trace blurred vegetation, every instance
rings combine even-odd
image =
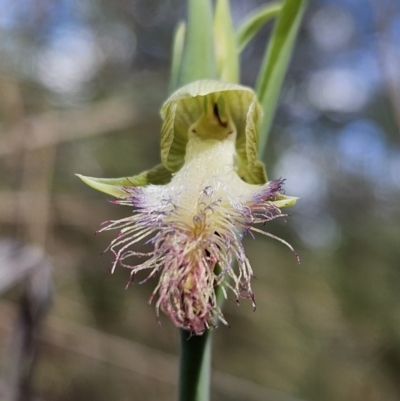
[[[393,0],[311,0],[284,88],[265,158],[270,178],[286,177],[286,193],[302,197],[285,223],[270,223],[268,230],[290,241],[302,258],[300,267],[282,244],[262,238],[247,238],[245,244],[257,278],[253,283],[258,309],[253,314],[249,303],[226,302],[225,311],[232,328],[219,327],[214,339],[214,399],[232,400],[387,401],[400,399],[400,75],[400,4]],[[0,2],[0,242],[12,237],[44,251],[52,265],[52,304],[42,328],[37,334],[37,352],[31,381],[34,400],[174,400],[176,390],[178,333],[168,320],[162,317],[162,328],[157,324],[153,308],[146,303],[154,285],[153,281],[124,290],[129,274],[122,269],[109,276],[111,254],[98,256],[107,246],[114,233],[93,235],[103,220],[125,216],[130,210],[109,204],[106,197],[84,186],[73,174],[79,172],[90,176],[117,177],[137,173],[159,163],[159,109],[167,94],[171,40],[175,24],[187,14],[184,1],[129,0],[104,1],[44,0]],[[16,284],[3,291],[0,306],[1,397],[8,393],[10,367],[15,356],[9,352],[17,325],[20,299],[24,293],[24,280],[15,279]],[[253,87],[271,25],[264,28],[242,55],[242,82]],[[235,23],[263,1],[230,1]],[[1,257],[0,284],[15,272]]]

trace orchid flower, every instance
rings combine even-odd
[[[215,289],[219,286],[226,298],[230,289],[238,303],[240,298],[249,298],[255,308],[255,299],[251,286],[253,272],[242,243],[245,234],[259,233],[282,242],[295,252],[286,241],[256,226],[287,215],[281,213],[281,208],[294,205],[297,198],[283,195],[283,179],[268,181],[263,163],[257,159],[258,145],[258,131],[262,117],[262,110],[252,89],[240,85],[211,80],[200,80],[184,86],[171,95],[161,108],[163,123],[161,131],[161,164],[153,169],[132,177],[113,179],[102,179],[78,175],[84,182],[96,189],[117,197],[114,203],[132,207],[133,214],[120,220],[107,221],[100,231],[119,230],[119,234],[111,243],[109,248],[115,255],[112,271],[119,265],[130,269],[132,283],[137,273],[147,270],[146,280],[158,276],[159,281],[150,297],[150,303],[155,298],[157,317],[162,310],[175,325],[197,335],[203,334],[206,329],[215,327],[218,321],[227,324],[217,301]],[[138,244],[143,240],[152,245],[152,251],[140,252]]]

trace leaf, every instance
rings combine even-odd
[[[264,120],[260,132],[260,139],[259,156],[263,153],[267,140],[276,107],[282,84],[293,49],[306,4],[306,0],[286,0],[278,17],[272,33],[264,60],[257,80],[256,91],[260,102],[264,112]]]
[[[214,25],[215,46],[217,73],[220,80],[228,82],[237,83],[239,80],[239,61],[234,29],[231,17],[229,2],[229,0],[217,0],[215,12]]]
[[[177,26],[174,35],[172,55],[171,71],[170,76],[169,93],[171,93],[178,88],[179,75],[181,67],[184,47],[184,42],[186,29],[186,25],[184,22],[180,22]]]
[[[162,165],[158,165],[152,169],[142,172],[141,174],[130,177],[112,178],[97,178],[84,176],[80,174],[76,174],[81,180],[91,187],[97,190],[119,198],[125,198],[129,196],[125,188],[140,186],[145,186],[149,184],[158,185],[169,183],[173,175]]]
[[[236,34],[236,38],[237,46],[239,53],[242,52],[247,45],[267,22],[279,14],[279,13],[282,8],[282,2],[277,2],[275,3],[269,3],[255,10],[238,29]]]
[[[213,25],[212,9],[210,0],[188,0],[188,23],[181,71],[178,84],[181,86],[200,79],[209,79],[216,78],[216,72],[215,55],[213,30],[211,28]]]

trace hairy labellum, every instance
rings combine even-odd
[[[139,271],[148,270],[148,278],[160,275],[159,282],[150,299],[150,303],[157,294],[156,309],[164,311],[177,326],[200,336],[205,329],[216,326],[215,317],[227,324],[217,304],[215,290],[219,285],[226,296],[226,288],[232,290],[236,299],[249,298],[255,307],[254,297],[251,287],[252,270],[242,244],[242,237],[251,230],[277,239],[291,247],[284,241],[255,227],[256,224],[267,222],[275,218],[284,216],[274,202],[282,188],[282,180],[271,181],[263,185],[255,185],[244,182],[235,171],[235,141],[234,134],[224,139],[202,139],[195,135],[189,135],[184,164],[168,184],[125,188],[128,197],[115,203],[134,206],[133,216],[116,221],[108,222],[102,230],[119,229],[120,235],[112,241],[110,248],[115,255],[113,271],[118,263],[130,269],[132,280]],[[134,251],[132,246],[144,239],[153,245],[153,251],[146,253]],[[141,264],[131,264],[132,257],[146,258]],[[232,261],[237,261],[236,272]]]
[[[171,319],[175,325],[197,335],[214,326],[218,320],[226,323],[216,299],[216,288],[220,289],[226,297],[227,289],[232,291],[237,301],[241,298],[248,298],[255,305],[251,284],[253,273],[242,244],[242,237],[251,232],[257,232],[281,241],[293,250],[288,243],[255,226],[283,216],[279,208],[293,206],[298,198],[282,195],[282,180],[268,182],[264,166],[258,158],[258,128],[261,122],[262,110],[253,91],[246,87],[221,81],[201,80],[184,86],[171,95],[160,109],[163,122],[161,130],[161,164],[138,175],[114,179],[79,176],[84,182],[96,189],[119,198],[114,203],[133,206],[133,215],[121,220],[107,222],[101,231],[115,229],[121,230],[118,237],[111,242],[110,249],[116,255],[112,272],[118,264],[131,269],[131,283],[136,274],[143,270],[147,271],[146,280],[157,275],[160,279],[150,298],[150,303],[155,297],[157,316],[162,309]],[[135,250],[135,245],[142,241],[152,244],[152,251],[146,253]]]

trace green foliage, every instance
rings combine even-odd
[[[293,49],[306,4],[306,0],[286,0],[278,17],[270,40],[267,47],[267,51],[257,80],[256,91],[264,112],[264,117],[261,129],[259,154],[262,154],[266,144],[283,81]]]
[[[189,9],[188,10],[188,24],[181,70],[178,81],[180,87],[191,82],[202,79],[211,79],[216,78],[217,73],[216,68],[214,42],[214,34],[211,28],[213,24],[211,0],[188,0]]]
[[[254,37],[265,24],[272,19],[278,15],[282,8],[282,2],[277,2],[275,3],[269,3],[260,7],[254,11],[251,15],[247,17],[245,21],[238,29],[236,35],[236,39],[238,51],[242,52],[247,45]]]
[[[169,89],[169,93],[173,93],[178,87],[179,76],[180,70],[182,63],[182,59],[183,55],[185,38],[186,28],[186,23],[182,22],[178,24],[178,25],[175,31],[174,36],[172,54],[172,59],[170,77]]]
[[[236,40],[229,4],[229,0],[218,0],[216,4],[214,24],[215,43],[215,47],[218,77],[223,81],[235,83],[239,82],[240,73],[239,60]]]

